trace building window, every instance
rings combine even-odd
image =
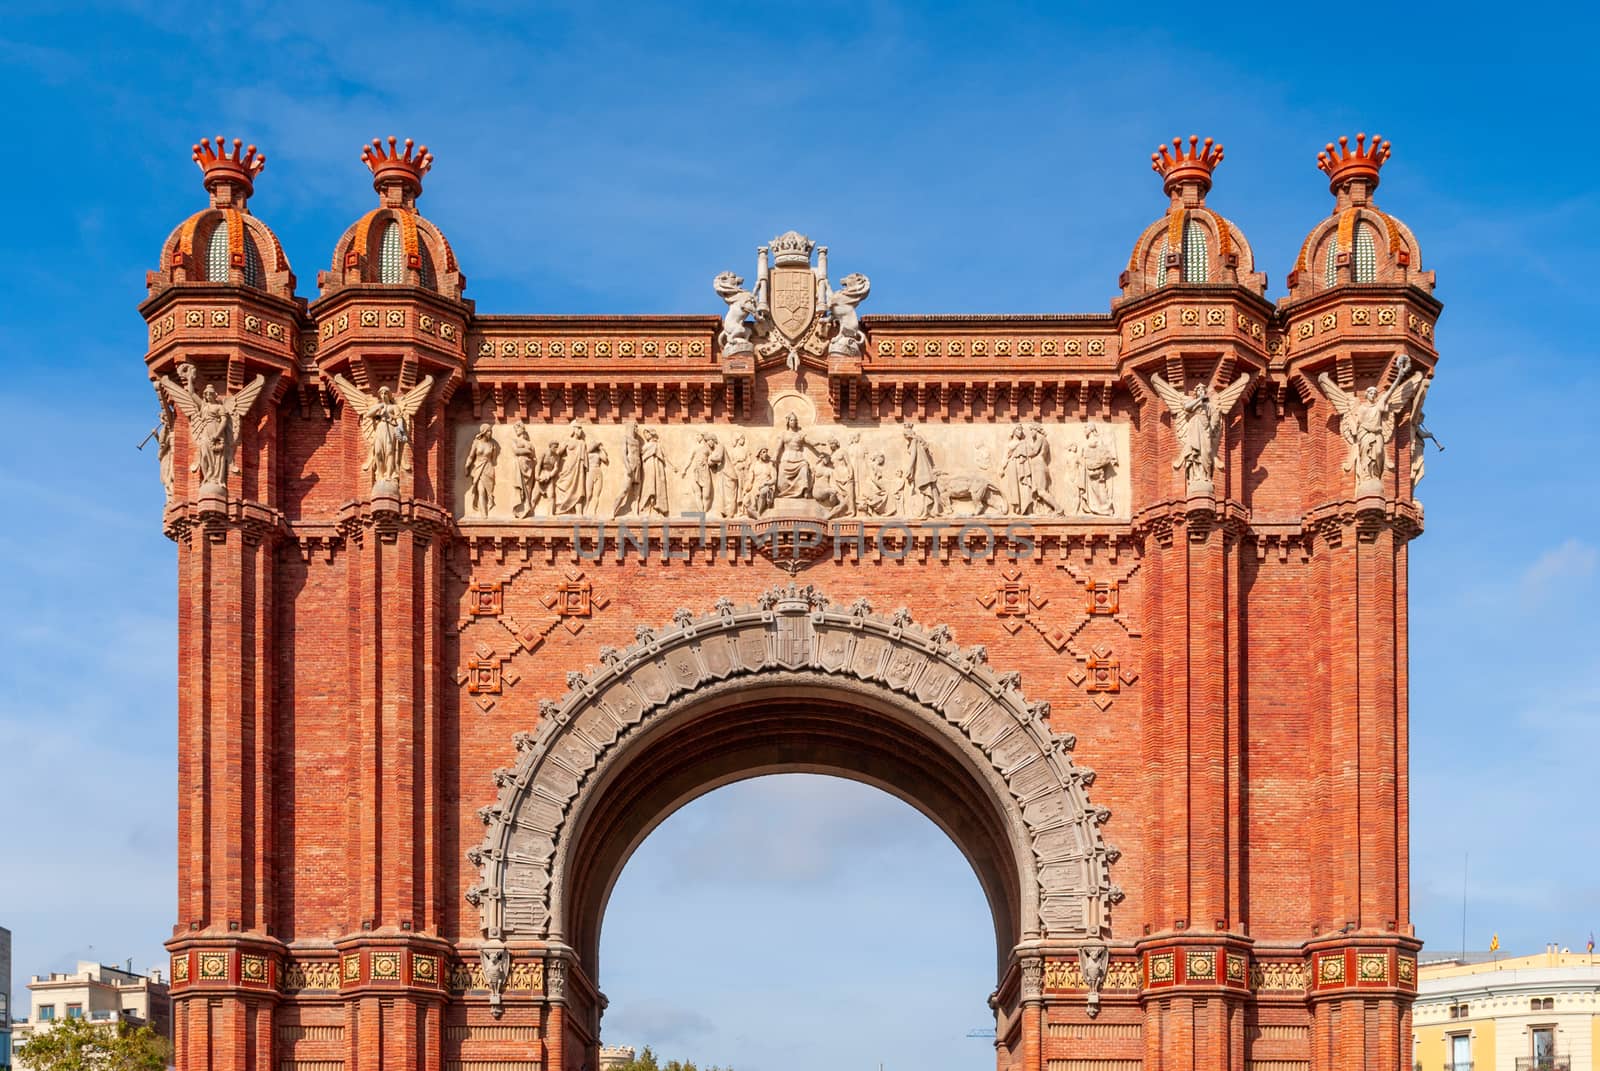
[[[1453,1019],[1460,1019],[1467,1018],[1469,1014],[1469,1005],[1465,1003],[1460,1003],[1456,1004],[1452,1004],[1449,1009],[1449,1017]]]
[[[1185,224],[1183,243],[1183,280],[1187,283],[1206,283],[1209,278],[1209,262],[1207,237],[1203,228],[1193,219]]]
[[[1465,1034],[1449,1035],[1449,1062],[1446,1067],[1451,1071],[1471,1071],[1472,1066],[1471,1039],[1470,1035]]]
[[[264,282],[264,272],[259,250],[254,240],[247,232],[245,236],[245,254],[244,281],[247,286],[258,289],[265,289]]]
[[[229,243],[228,224],[225,217],[217,221],[210,232],[207,240],[205,277],[207,281],[225,283],[229,281]]]
[[[70,1003],[66,1006],[67,1018],[72,1019],[79,1019],[83,1018],[83,1007],[81,1003]]]
[[[1544,998],[1532,998],[1530,1001],[1530,1011],[1538,1012],[1541,1011],[1552,1011],[1554,1008],[1554,1000],[1551,996]]]
[[[1363,222],[1358,222],[1355,228],[1354,239],[1354,281],[1358,283],[1371,283],[1376,281],[1377,270],[1375,245],[1373,227]]]
[[[426,243],[419,241],[420,277],[421,285],[429,289],[437,290],[436,274],[431,254]]]
[[[402,243],[400,229],[397,222],[391,221],[385,226],[380,239],[379,268],[379,282],[386,284],[399,284],[404,282]]]
[[[36,1018],[41,1021],[51,1021],[55,1019],[55,1005],[41,1005],[36,1010]]]

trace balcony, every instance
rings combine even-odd
[[[1443,1065],[1444,1071],[1473,1071],[1474,1062],[1469,1060],[1467,1061],[1461,1061],[1452,1063],[1448,1062]]]
[[[1515,1062],[1515,1071],[1571,1071],[1571,1057],[1567,1055],[1551,1055],[1553,1056],[1517,1058]]]

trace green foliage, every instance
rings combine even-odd
[[[122,1021],[102,1023],[70,1017],[54,1021],[53,1025],[18,1046],[16,1056],[34,1071],[165,1071],[170,1053],[170,1044],[147,1026],[134,1027]]]
[[[617,1067],[615,1071],[700,1071],[693,1061],[684,1062],[674,1059],[662,1065],[650,1047],[646,1046],[636,1056],[634,1060]],[[705,1071],[734,1071],[731,1067],[724,1069],[714,1064]]]

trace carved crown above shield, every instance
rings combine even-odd
[[[810,267],[812,253],[816,243],[793,229],[772,240],[770,247],[774,266],[783,267]]]

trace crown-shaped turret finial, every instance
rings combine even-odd
[[[1208,136],[1202,145],[1198,135],[1191,135],[1187,149],[1183,146],[1181,138],[1173,138],[1171,151],[1163,144],[1152,155],[1152,169],[1164,177],[1164,192],[1169,193],[1185,182],[1198,182],[1202,194],[1210,189],[1212,172],[1224,156],[1223,145],[1214,143]]]
[[[264,168],[265,156],[258,151],[255,145],[246,146],[241,154],[242,139],[233,138],[231,154],[224,139],[221,135],[215,137],[215,145],[204,139],[194,145],[192,158],[203,171],[205,188],[215,196],[223,185],[237,189],[241,198],[248,198],[253,192],[253,179]]]
[[[1357,133],[1355,151],[1350,150],[1348,137],[1340,136],[1337,147],[1330,142],[1318,155],[1318,167],[1330,176],[1330,190],[1335,190],[1355,179],[1365,179],[1373,189],[1378,185],[1380,169],[1391,155],[1391,143],[1374,134],[1369,146],[1364,133]]]
[[[425,145],[413,150],[414,142],[408,138],[404,141],[404,154],[399,151],[396,136],[389,136],[386,147],[381,139],[374,138],[370,146],[363,146],[361,157],[374,174],[374,188],[382,192],[387,186],[396,185],[402,187],[413,197],[421,192],[422,176],[430,170],[434,158]]]

